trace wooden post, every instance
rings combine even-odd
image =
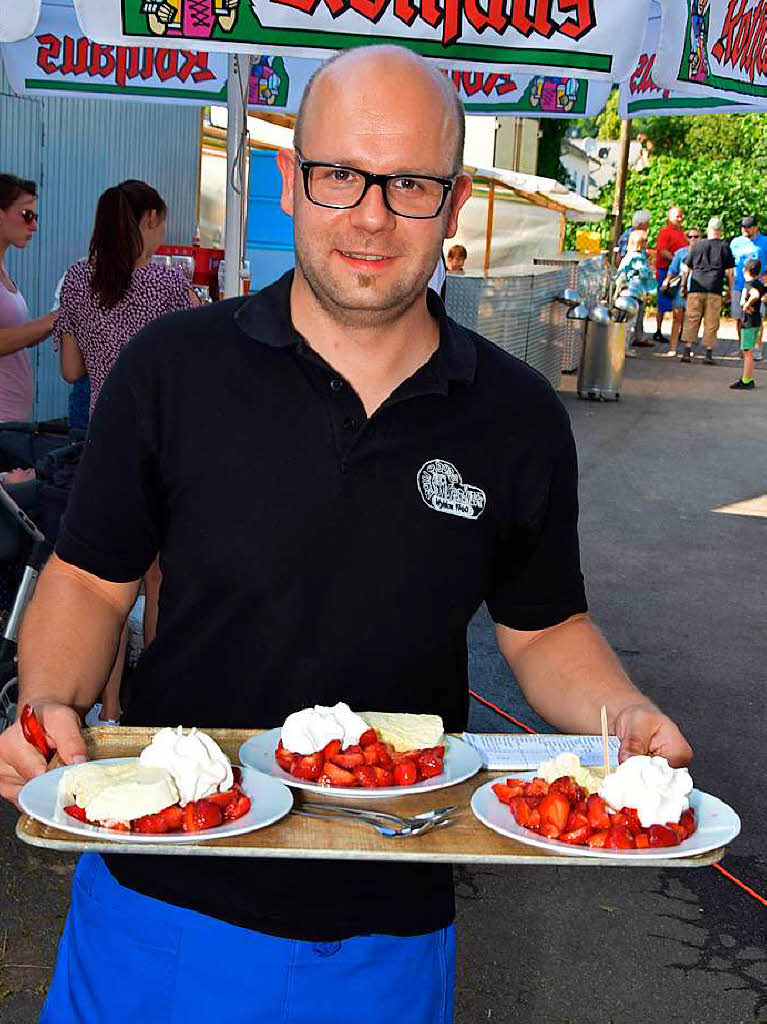
[[[621,232],[628,165],[631,131],[631,119],[626,119],[621,122],[620,144],[615,193],[613,207],[613,221],[610,239],[610,247],[608,255],[608,265],[611,265],[615,257],[615,252]]]
[[[494,212],[494,204],[495,184],[492,180],[489,185],[488,196],[488,206],[486,236],[486,242],[484,262],[484,273],[487,275],[490,265],[491,240],[492,236]]]
[[[562,213],[560,216],[560,225],[558,241],[558,253],[564,253],[565,239],[567,221],[566,214]]]

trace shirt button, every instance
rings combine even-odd
[[[330,383],[331,390],[335,392],[340,391],[343,387],[343,381],[339,378],[333,378]]]
[[[344,420],[343,425],[343,429],[349,431],[354,431],[357,427],[357,421],[353,418],[349,417]]]

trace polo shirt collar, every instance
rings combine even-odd
[[[234,313],[234,319],[240,329],[250,338],[273,348],[303,347],[307,342],[293,325],[290,312],[290,293],[294,272],[290,270],[270,285],[246,299]],[[427,288],[427,307],[432,316],[439,320],[440,346],[430,359],[410,380],[414,382],[418,379],[421,390],[428,381],[438,391],[447,393],[449,382],[472,383],[476,370],[476,348],[471,334],[447,316],[443,302],[436,292]]]

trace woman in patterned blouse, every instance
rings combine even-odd
[[[129,180],[106,190],[99,199],[88,258],[76,262],[66,273],[61,287],[60,306],[54,334],[60,345],[61,375],[71,383],[87,375],[91,384],[90,411],[92,415],[101,389],[122,348],[153,319],[200,303],[181,272],[150,262],[165,236],[167,206],[157,191],[143,181]],[[127,625],[123,632],[115,665],[101,696],[97,724],[118,724],[120,715],[120,686],[127,642]],[[148,645],[155,633],[160,580],[157,560],[144,578],[145,599],[144,642]]]

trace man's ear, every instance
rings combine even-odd
[[[462,174],[456,180],[450,194],[450,209],[447,223],[446,238],[450,238],[454,237],[457,231],[458,221],[458,215],[461,209],[471,195],[472,187],[472,180],[470,176]]]
[[[294,188],[296,164],[296,155],[293,150],[281,149],[277,155],[277,162],[282,181],[282,189],[280,205],[284,213],[291,217],[293,216],[294,202]]]

